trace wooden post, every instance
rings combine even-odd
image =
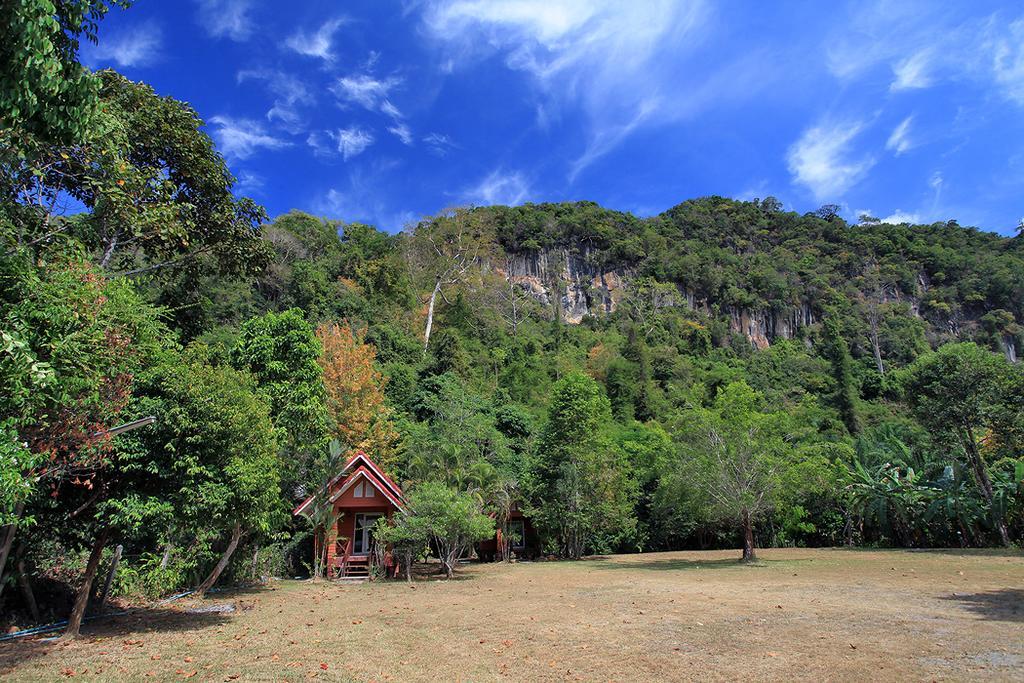
[[[99,612],[103,610],[108,599],[113,580],[115,576],[121,557],[123,550],[123,546],[119,544],[116,548],[113,556],[110,570],[105,581],[99,604]]]

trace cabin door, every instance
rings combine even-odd
[[[377,513],[358,513],[355,515],[354,526],[353,543],[352,550],[353,554],[366,555],[372,550],[373,536],[373,528],[376,523],[377,519],[384,515]]]

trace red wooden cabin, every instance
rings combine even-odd
[[[513,504],[507,525],[510,535],[509,551],[519,558],[536,558],[540,553],[540,544],[537,532],[529,518],[524,515],[517,504]],[[480,559],[485,562],[506,560],[502,555],[503,547],[502,530],[498,527],[493,538],[479,542],[476,547],[477,553]]]
[[[326,534],[326,538],[318,537],[316,541],[318,549],[327,542],[327,566],[330,578],[368,576],[371,558],[375,547],[372,531],[374,525],[380,517],[391,518],[394,512],[405,510],[405,501],[400,487],[392,480],[364,453],[359,451],[349,460],[338,475],[332,479],[328,486],[327,504],[332,505],[338,521]],[[315,496],[311,496],[294,509],[293,514],[308,516],[313,510]],[[385,553],[385,571],[391,574],[395,569],[389,553]]]

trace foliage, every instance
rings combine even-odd
[[[636,523],[633,507],[637,494],[637,485],[621,453],[614,451],[606,429],[611,420],[611,403],[593,379],[578,372],[567,376],[556,385],[551,401],[546,425],[540,437],[529,484],[535,521],[566,556],[577,560],[587,551],[606,552],[629,540],[635,531]]]
[[[398,436],[390,421],[390,410],[385,403],[384,390],[386,380],[374,364],[376,352],[373,346],[365,343],[365,330],[355,331],[347,322],[342,324],[324,324],[317,328],[316,335],[323,349],[319,361],[326,393],[326,403],[331,432],[338,438],[348,451],[359,450],[374,454],[375,461],[386,469],[392,460]]]
[[[442,569],[449,578],[453,575],[457,561],[475,542],[494,535],[494,521],[481,512],[478,503],[471,495],[457,491],[441,482],[425,482],[418,485],[409,493],[407,518],[403,518],[395,525],[396,531],[387,531],[384,535],[393,534],[404,543],[415,544],[421,535],[426,535],[433,541],[442,565]]]

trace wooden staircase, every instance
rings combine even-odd
[[[349,540],[343,544],[339,542],[338,547],[339,551],[333,559],[332,578],[355,581],[369,579],[369,555],[351,555],[351,541]]]
[[[349,555],[341,567],[341,578],[351,579],[352,578],[369,578],[369,557],[365,555]]]

